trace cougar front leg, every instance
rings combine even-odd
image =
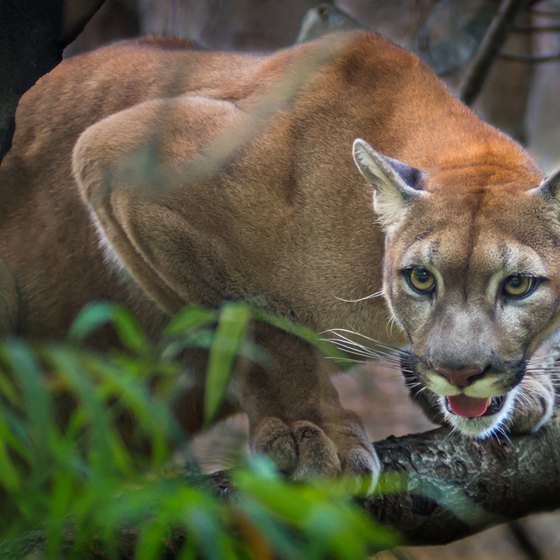
[[[317,356],[311,347],[287,334],[279,332],[265,325],[258,325],[257,343],[269,353],[270,361],[268,367],[251,367],[240,375],[238,392],[242,407],[248,413],[250,425],[250,444],[253,451],[267,455],[286,473],[295,479],[344,474],[356,477],[366,477],[371,491],[375,487],[380,469],[380,463],[358,416],[342,407],[335,389],[326,374],[319,371]]]
[[[267,180],[263,170],[269,169],[271,153],[261,147],[253,118],[231,103],[197,96],[181,96],[177,98],[148,101],[110,116],[87,129],[77,141],[73,154],[73,170],[81,195],[111,257],[164,310],[172,314],[189,300],[215,306],[224,299],[254,295],[275,295],[275,277],[270,273],[266,279],[256,280],[264,259],[276,262],[265,243],[261,251],[255,240],[267,236],[274,239],[270,223],[283,210],[290,215],[292,206],[281,207],[282,201],[274,194],[274,209],[263,217],[267,205],[255,205],[255,200],[268,195],[261,185]],[[241,372],[236,377],[235,395],[249,416],[252,448],[269,456],[284,470],[296,478],[344,473],[367,476],[373,487],[379,472],[379,462],[357,416],[341,407],[335,390],[327,377],[319,374],[314,351],[299,340],[259,323],[256,328],[257,341],[271,356],[271,367],[240,367]],[[181,420],[188,429],[193,424],[191,411]],[[247,177],[258,172],[258,184],[246,185]],[[285,226],[281,219],[276,232]]]

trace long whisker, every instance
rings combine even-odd
[[[326,356],[326,359],[341,363],[350,363],[361,364],[365,364],[369,361],[364,359],[363,360],[350,358],[333,356]]]
[[[442,442],[442,443],[446,443],[448,439],[458,432],[459,430],[457,426],[450,424],[450,428],[449,432],[444,438]]]
[[[378,348],[374,348],[359,343],[345,336],[339,332],[330,331],[336,338],[324,338],[324,340],[333,344],[338,347],[354,352],[355,351],[361,351],[373,357],[382,356],[388,359],[400,360],[400,350],[399,353],[394,349],[387,350],[386,347]]]
[[[536,368],[528,367],[526,370],[526,374],[535,376],[536,375],[555,375],[560,373],[560,367],[548,367],[544,366],[546,367]]]
[[[382,369],[376,370],[374,376],[376,379],[383,378],[394,378],[396,374],[401,375],[400,367],[399,369],[396,364],[389,364],[381,363]],[[367,366],[373,363],[371,359],[367,359],[349,358],[337,356],[326,356],[325,359],[341,364],[354,364],[357,366]]]
[[[395,318],[392,314],[386,326],[386,330],[387,334],[391,337],[393,336],[393,330],[397,323],[396,316]]]
[[[371,342],[376,346],[397,353],[401,352],[400,348],[394,347],[377,340],[350,329],[340,328],[334,328],[324,332],[327,333],[331,333],[337,336],[343,336],[342,333],[359,337]]]
[[[340,349],[345,352],[352,355],[375,361],[383,361],[397,365],[399,365],[400,361],[391,356],[384,355],[383,353],[379,353],[374,351],[366,351],[350,346],[341,343],[334,344]]]
[[[338,300],[347,303],[358,303],[366,300],[378,298],[383,296],[383,292],[382,291],[378,291],[364,297],[356,299],[347,299],[336,296],[333,297]]]
[[[545,354],[541,355],[532,356],[529,361],[532,363],[540,363],[550,361],[552,362],[560,360],[560,355],[558,349],[552,349],[551,351]]]
[[[364,347],[363,346],[355,345],[345,341],[333,339],[325,339],[340,349],[352,354],[357,355],[364,356],[362,357],[377,359],[385,357],[382,352],[376,352],[375,350]]]

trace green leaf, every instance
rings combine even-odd
[[[191,305],[184,308],[174,316],[164,330],[165,336],[174,336],[195,330],[199,330],[203,327],[207,327],[217,320],[218,312],[214,310],[195,305]]]
[[[73,392],[79,399],[79,408],[76,413],[85,413],[87,420],[87,425],[91,430],[90,461],[103,474],[110,472],[113,466],[113,456],[111,452],[111,440],[114,434],[105,408],[95,389],[94,383],[81,363],[79,354],[58,346],[44,348],[43,353],[45,358],[60,377],[66,381]]]
[[[245,338],[251,317],[250,309],[246,303],[229,303],[224,305],[220,314],[215,336],[210,352],[205,389],[204,416],[205,425],[209,423],[215,418],[224,396],[238,356]]]
[[[4,440],[0,438],[0,487],[2,487],[9,491],[19,490],[22,482],[21,476],[18,471],[11,457]]]
[[[1,346],[2,353],[13,369],[14,374],[23,393],[25,410],[29,419],[28,432],[31,436],[32,442],[37,454],[38,461],[42,464],[46,464],[49,452],[49,444],[53,427],[53,414],[51,398],[43,378],[42,369],[31,347],[21,340],[9,339]]]
[[[108,324],[113,325],[120,339],[129,350],[139,353],[146,349],[148,342],[140,326],[132,314],[123,306],[116,304],[105,302],[95,302],[88,305],[82,310],[74,321],[69,332],[69,339],[75,342],[80,342],[100,328]]]
[[[176,472],[171,461],[174,451],[180,450],[192,458],[173,412],[179,393],[189,386],[183,361],[183,351],[193,347],[209,349],[205,420],[213,419],[224,397],[228,383],[239,359],[267,363],[265,352],[246,336],[252,319],[263,321],[334,353],[315,333],[286,319],[261,310],[253,310],[244,303],[228,303],[219,311],[190,305],[170,321],[157,352],[144,352],[145,338],[132,316],[120,306],[99,303],[85,310],[73,326],[74,345],[30,345],[18,340],[0,344],[0,511],[0,557],[14,548],[16,535],[31,543],[23,554],[9,554],[13,557],[83,558],[91,556],[93,548],[103,558],[119,558],[119,533],[129,526],[137,530],[140,546],[134,553],[141,560],[157,560],[174,544],[170,536],[177,530],[189,536],[178,557],[184,560],[197,557],[243,559],[276,556],[287,560],[328,558],[348,560],[363,557],[378,546],[390,546],[396,541],[355,506],[347,485],[330,480],[316,481],[311,485],[286,481],[268,459],[253,456],[246,468],[236,469],[232,476],[238,490],[235,501],[219,501],[197,477]],[[79,347],[79,342],[100,327],[113,324],[130,352],[95,353]],[[401,490],[394,478],[383,486],[386,492]],[[61,402],[76,405],[64,414],[54,406]],[[69,531],[74,536],[71,543],[65,538]],[[122,426],[123,415],[131,421]]]
[[[90,368],[95,368],[96,373],[100,379],[102,387],[99,392],[107,400],[118,399],[119,405],[125,407],[128,413],[132,413],[138,425],[136,431],[149,437],[151,444],[151,455],[155,463],[159,463],[169,456],[167,441],[172,440],[178,445],[183,442],[183,434],[170,407],[155,397],[154,392],[150,386],[150,378],[142,382],[129,370],[118,368],[90,357],[86,362]]]

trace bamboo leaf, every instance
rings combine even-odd
[[[105,302],[95,302],[86,306],[80,313],[74,321],[69,332],[69,339],[75,342],[80,342],[102,327],[109,324],[114,327],[121,341],[128,349],[134,352],[142,352],[148,346],[148,342],[142,330],[134,316],[121,305]]]
[[[204,406],[204,420],[207,425],[215,418],[224,396],[238,356],[245,338],[251,317],[250,308],[244,303],[227,303],[222,309],[212,346],[210,352],[205,389]]]
[[[51,439],[51,431],[53,427],[53,414],[51,397],[46,387],[42,373],[42,369],[31,347],[23,341],[12,339],[6,341],[2,346],[1,351],[13,370],[15,376],[22,391],[26,413],[29,420],[27,433],[31,435],[33,447],[37,454],[36,457],[40,464],[48,465],[49,443]]]
[[[217,320],[218,312],[214,310],[195,305],[191,305],[184,308],[175,315],[170,321],[164,331],[165,336],[172,336],[195,330],[199,330],[210,325]]]

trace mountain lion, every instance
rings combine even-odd
[[[460,103],[417,57],[373,33],[341,33],[265,56],[207,52],[179,40],[154,38],[120,43],[68,60],[40,80],[20,101],[13,147],[0,167],[1,328],[30,337],[62,337],[79,309],[89,300],[104,299],[126,304],[149,333],[156,333],[170,316],[189,301],[215,307],[225,300],[248,298],[319,331],[340,328],[393,346],[406,346],[401,365],[411,392],[431,417],[470,436],[483,437],[504,430],[535,431],[551,417],[554,391],[550,375],[526,362],[558,325],[560,298],[560,172],[546,179],[519,145],[481,120]],[[240,368],[224,411],[243,410],[249,415],[251,448],[267,454],[295,478],[342,473],[377,477],[380,465],[358,417],[342,408],[320,360],[307,344],[264,324],[255,325],[253,339],[273,356],[275,365],[265,370],[256,365]],[[203,376],[177,412],[187,431],[199,428]],[[401,334],[390,336],[389,322],[396,322]],[[98,346],[110,345],[112,340],[98,338]]]

